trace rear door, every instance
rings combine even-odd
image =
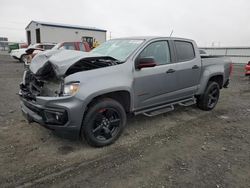
[[[192,42],[191,41],[179,40],[174,40],[173,42],[175,46],[176,58],[176,65],[177,88],[178,92],[181,97],[185,97],[192,96],[197,90],[200,81],[201,69],[201,59],[199,53],[194,49],[197,49],[196,45]]]
[[[152,106],[157,105],[171,101],[173,97],[172,93],[177,89],[175,68],[176,70],[176,64],[172,62],[171,53],[169,43],[167,40],[162,40],[160,41],[156,41],[152,42],[145,47],[141,52],[137,58],[153,57],[157,63],[157,66],[149,68],[145,68],[138,70],[134,70],[134,82],[133,89],[134,87],[135,106],[136,110]]]

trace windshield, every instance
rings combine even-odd
[[[110,40],[102,44],[98,47],[92,50],[92,52],[97,53],[101,55],[108,56],[110,56],[122,62],[124,62],[129,55],[144,41],[142,40],[138,40],[124,39],[118,40],[120,39],[116,39],[114,40]]]

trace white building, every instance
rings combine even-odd
[[[235,63],[241,63],[245,64],[249,62],[250,60],[250,47],[205,47],[200,49],[204,49],[208,54],[213,55],[225,56],[231,58],[232,62]]]
[[[83,36],[84,37],[90,37],[94,39],[100,43],[102,43],[106,41],[106,30],[96,28],[79,26],[75,25],[70,25],[54,23],[45,22],[37,21],[31,21],[25,29],[26,29],[26,33],[27,39],[28,44],[40,43],[41,42],[56,43],[68,41],[69,42],[77,41],[81,41]]]

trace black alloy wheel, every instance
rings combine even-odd
[[[219,92],[220,94],[219,88],[215,85],[209,90],[208,99],[208,104],[207,104],[209,108],[212,108],[210,109],[214,108],[218,101],[219,97]]]
[[[209,82],[205,91],[203,95],[197,96],[197,106],[201,109],[206,111],[210,111],[211,110],[215,107],[218,102],[220,94],[220,88],[218,83],[216,82]]]
[[[92,132],[96,139],[100,140],[101,141],[106,141],[110,139],[115,136],[118,132],[121,122],[121,118],[119,114],[115,109],[111,108],[103,108],[98,111],[92,123]]]
[[[122,105],[118,102],[112,99],[106,98],[97,101],[90,106],[89,110],[88,110],[83,122],[81,134],[86,140],[89,144],[96,147],[100,147],[108,145],[113,143],[121,134],[125,126],[126,122],[126,114],[124,109]]]

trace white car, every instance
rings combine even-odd
[[[19,60],[21,62],[25,62],[25,61],[27,57],[27,55],[26,50],[30,48],[40,49],[41,51],[48,50],[54,47],[56,45],[52,43],[36,43],[38,44],[31,45],[27,48],[24,48],[13,50],[10,52],[10,56],[14,58],[15,59]]]

